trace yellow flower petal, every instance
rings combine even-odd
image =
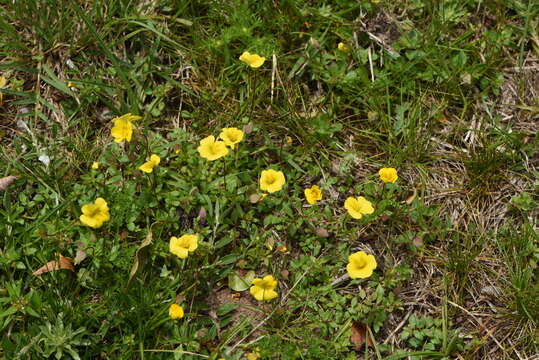
[[[356,198],[352,197],[348,197],[345,201],[344,207],[348,211],[349,215],[356,219],[361,219],[363,215],[368,214],[372,214],[374,211],[374,209],[371,202],[360,196]]]
[[[305,188],[304,193],[305,197],[308,203],[312,205],[316,203],[318,201],[322,199],[322,193],[320,189],[317,185],[315,185],[310,188]]]
[[[199,152],[200,156],[210,161],[216,160],[228,154],[228,150],[225,143],[222,141],[215,141],[215,136],[208,136],[200,141],[200,144],[197,150]]]
[[[179,238],[171,237],[169,244],[169,248],[170,252],[182,259],[188,257],[188,253],[196,250],[198,246],[198,235],[186,234]]]
[[[171,304],[170,308],[169,309],[169,316],[173,319],[180,319],[184,317],[184,311],[182,307],[180,305],[176,304]]]
[[[249,52],[245,51],[239,58],[239,60],[247,64],[251,67],[254,68],[258,68],[263,65],[266,59],[265,57],[262,57],[256,54],[250,54]]]
[[[339,51],[346,52],[350,51],[349,50],[348,46],[344,43],[343,42],[339,42],[337,47]]]
[[[226,145],[232,147],[230,148],[234,148],[235,144],[236,144],[242,141],[244,136],[244,132],[242,130],[235,128],[223,128],[219,136],[225,143]]]
[[[281,190],[286,182],[284,174],[280,171],[276,171],[272,169],[262,171],[259,182],[260,184],[260,189],[267,192],[272,193]]]
[[[95,170],[99,169],[100,163],[98,162],[93,162],[91,168]]]
[[[277,285],[277,282],[272,275],[268,275],[261,279],[253,279],[251,289],[250,287],[250,292],[257,300],[261,301],[275,299],[279,294],[274,290]]]
[[[367,254],[362,251],[354,253],[349,256],[349,262],[347,266],[347,272],[351,278],[366,278],[371,276],[374,270],[377,266],[376,260],[373,255]]]
[[[81,207],[82,214],[78,219],[85,225],[94,228],[98,228],[102,226],[104,222],[109,221],[110,219],[109,209],[106,201],[102,198],[97,198],[93,204],[86,204]]]
[[[132,137],[133,127],[131,120],[128,118],[124,118],[125,115],[121,117],[113,119],[114,126],[111,130],[111,134],[114,138],[115,142],[120,142],[124,140],[130,142]]]
[[[394,168],[383,168],[379,170],[379,174],[380,178],[383,182],[388,183],[388,182],[393,183],[398,179],[397,170]]]

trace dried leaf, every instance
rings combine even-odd
[[[257,203],[258,202],[261,200],[261,195],[254,193],[256,194],[251,194],[249,197],[249,201],[253,204]]]
[[[82,242],[78,242],[77,244],[77,248],[76,255],[73,261],[74,264],[77,265],[81,263],[87,256],[86,251],[85,253],[84,245]]]
[[[251,133],[253,129],[253,124],[251,123],[246,124],[243,128],[243,132],[246,134],[250,134]]]
[[[141,266],[141,265],[145,260],[146,259],[144,255],[145,255],[143,250],[152,243],[152,233],[153,232],[149,231],[145,239],[136,251],[134,260],[130,273],[127,285],[128,288],[138,271]]]
[[[326,229],[321,227],[317,227],[316,230],[316,234],[321,237],[325,238],[329,237],[329,233]]]
[[[199,221],[201,224],[205,224],[207,216],[207,212],[205,208],[203,207],[201,207],[199,211],[198,216]]]
[[[46,264],[37,270],[33,272],[33,275],[40,275],[51,271],[64,270],[68,270],[75,271],[75,269],[70,258],[65,257],[60,254],[59,253],[58,259],[50,261]]]
[[[352,322],[352,328],[351,343],[355,346],[356,350],[361,350],[366,341],[369,347],[373,347],[372,341],[368,335],[367,330],[367,326],[356,322]]]
[[[6,177],[0,178],[0,190],[6,190],[10,184],[14,182],[16,179],[16,177],[14,176],[8,176]]]
[[[411,205],[413,201],[417,198],[417,190],[418,189],[414,188],[413,194],[405,200],[405,202],[407,205]]]

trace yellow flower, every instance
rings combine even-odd
[[[237,143],[241,142],[243,138],[244,134],[243,131],[233,127],[234,128],[223,128],[222,131],[219,136],[225,143],[228,147],[229,146],[233,149]]]
[[[8,80],[3,76],[0,76],[0,89],[5,88],[6,88]],[[3,94],[4,93],[0,92],[0,107],[3,103]]]
[[[339,42],[337,47],[339,51],[346,52],[350,51],[349,50],[348,46],[344,43],[343,42]]]
[[[251,67],[254,68],[258,68],[263,65],[266,59],[265,57],[262,57],[256,54],[250,54],[249,52],[245,51],[239,58],[239,60],[247,64]]]
[[[272,193],[281,190],[286,181],[283,172],[270,169],[262,171],[260,178],[260,189],[267,192]]]
[[[132,137],[133,127],[132,121],[141,119],[142,117],[128,113],[119,117],[112,119],[114,126],[111,130],[111,134],[114,138],[115,142],[119,143],[124,140],[130,142]]]
[[[250,292],[256,299],[260,301],[265,300],[270,300],[276,298],[278,295],[276,291],[274,290],[277,285],[277,282],[272,275],[266,275],[263,279],[257,278],[258,279],[253,279],[251,289],[250,287]]]
[[[356,219],[360,219],[364,214],[372,214],[374,211],[374,209],[371,202],[360,196],[356,198],[352,197],[348,197],[345,201],[344,205],[350,215],[351,216]]]
[[[170,252],[179,257],[180,258],[184,259],[188,257],[188,252],[192,252],[196,250],[198,246],[198,235],[185,234],[179,238],[173,237],[170,238],[169,248]]]
[[[91,168],[95,170],[99,169],[100,164],[101,163],[97,162],[94,161],[91,166]]]
[[[246,359],[249,360],[258,360],[260,358],[260,354],[257,352],[250,352],[246,354]]]
[[[173,319],[180,319],[184,317],[184,311],[182,307],[180,305],[176,304],[171,304],[170,308],[169,309],[169,316]]]
[[[160,162],[160,158],[158,155],[152,154],[149,161],[146,162],[138,168],[145,173],[149,173],[153,172],[153,168],[159,164]]]
[[[106,202],[102,197],[97,198],[93,204],[87,204],[81,207],[82,213],[79,219],[83,224],[93,228],[100,228],[104,222],[109,221],[110,219],[109,209]]]
[[[224,141],[216,141],[214,136],[208,136],[200,141],[200,145],[197,149],[201,157],[211,161],[216,160],[228,154],[228,150]]]
[[[348,259],[347,272],[351,278],[362,278],[362,279],[370,277],[372,274],[374,269],[376,269],[377,265],[374,255],[366,254],[363,250],[350,255]]]
[[[398,179],[397,170],[394,168],[381,168],[378,173],[382,181],[386,182],[385,183],[389,182],[393,183]]]
[[[316,203],[318,201],[322,199],[322,192],[317,185],[315,185],[310,188],[306,188],[304,191],[305,197],[308,203],[312,205]]]

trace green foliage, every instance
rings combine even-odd
[[[539,253],[533,220],[537,209],[537,173],[532,171],[538,143],[515,116],[502,118],[495,112],[511,67],[524,65],[525,54],[536,52],[538,6],[531,2],[429,1],[386,2],[337,0],[323,3],[306,0],[258,1],[115,1],[71,2],[51,0],[1,1],[0,75],[8,80],[0,92],[1,175],[18,177],[0,196],[0,325],[2,358],[71,358],[242,359],[249,352],[258,352],[262,358],[356,359],[358,346],[351,339],[351,323],[367,325],[375,343],[367,346],[365,356],[446,358],[456,353],[465,357],[477,356],[481,344],[461,339],[445,312],[442,320],[413,314],[393,347],[384,342],[410,306],[411,287],[426,276],[423,264],[437,268],[428,285],[445,284],[444,295],[461,304],[474,284],[473,271],[484,269],[483,252],[499,254],[507,273],[499,280],[503,293],[500,313],[527,332],[517,342],[530,354],[538,353],[532,337],[537,327],[537,268]],[[511,210],[495,234],[475,220],[478,207],[457,215],[451,205],[453,195],[478,204],[509,183],[507,177],[520,174],[513,194],[502,197]],[[211,162],[201,158],[197,150],[200,139],[232,125],[246,130],[245,140],[222,159]],[[359,250],[374,254],[378,265],[371,279],[346,278],[347,256]],[[248,292],[253,278],[272,274],[279,280],[279,298],[269,303],[257,303]],[[112,217],[97,230],[79,222],[82,207],[99,197],[106,199]],[[129,112],[140,115],[131,143],[116,144],[110,137],[111,119]],[[169,238],[187,233],[199,235],[198,248],[183,260],[169,253]],[[266,196],[258,187],[260,173],[269,167],[285,172],[286,187]],[[342,206],[347,196],[363,196],[373,203],[375,212],[355,221]],[[36,276],[31,274],[59,254],[74,260],[75,271],[52,271]],[[463,183],[447,188],[431,180],[445,176],[439,167],[454,163]],[[263,67],[253,70],[237,59],[244,50],[267,57]],[[398,182],[382,184],[375,171],[388,165],[400,169]],[[316,184],[323,190],[323,199],[315,205],[306,205],[303,189]],[[167,314],[171,303],[183,305],[185,318],[172,321]],[[138,169],[154,153],[162,162],[149,174]],[[534,114],[534,108],[519,95],[515,108]],[[348,50],[336,48],[341,41]]]

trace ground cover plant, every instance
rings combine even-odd
[[[0,359],[536,359],[539,352],[538,216],[539,158],[539,7],[534,1],[392,1],[194,1],[121,1],[0,0],[0,149]]]

